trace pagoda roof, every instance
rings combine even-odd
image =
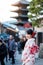
[[[13,16],[10,18],[18,18],[16,19],[21,18],[28,18],[28,16],[26,15],[20,15],[18,16]]]
[[[28,17],[10,17],[12,18],[21,19],[22,21],[22,18],[28,19]]]
[[[23,9],[19,8],[19,9],[11,11],[12,12],[19,12],[17,13],[24,12],[28,12],[28,9]]]
[[[20,21],[22,22],[18,22],[17,25],[23,25],[29,21]]]
[[[11,23],[14,25],[19,25],[23,26],[24,24],[28,22],[29,21],[17,21],[17,23]]]
[[[13,4],[12,5],[12,6],[16,6],[20,7],[21,6],[25,6],[23,5],[28,6],[29,4],[29,2],[25,0],[22,0]]]
[[[25,22],[26,24],[26,21],[18,21],[18,23],[14,23],[14,25],[18,25],[23,26]]]

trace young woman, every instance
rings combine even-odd
[[[35,39],[33,37],[33,30],[29,29],[27,32],[26,37],[27,41],[25,45],[24,49],[22,53],[22,60],[23,64],[21,65],[34,65],[35,61],[35,55],[37,51],[38,53],[38,47],[35,42]]]

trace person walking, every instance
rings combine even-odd
[[[6,46],[2,41],[0,38],[0,61],[1,65],[5,65],[4,58],[6,57],[6,53],[7,51]]]
[[[12,64],[14,64],[15,63],[14,54],[16,50],[16,46],[14,38],[12,35],[10,35],[8,45],[8,47],[9,59],[12,58]]]
[[[35,39],[33,37],[33,30],[29,29],[27,32],[26,37],[27,41],[25,45],[24,49],[22,53],[22,60],[21,58],[22,62],[22,65],[34,65],[35,61],[35,55],[37,51],[38,53],[38,47],[35,42]]]

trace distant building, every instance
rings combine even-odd
[[[19,21],[17,22],[22,22],[23,23],[28,22],[28,16],[27,15],[28,11],[27,6],[29,6],[29,2],[25,0],[20,0],[20,1],[14,4],[12,4],[12,6],[16,6],[20,8],[18,10],[14,10],[10,12],[14,12],[18,13],[18,16],[11,17],[11,18],[15,18]]]

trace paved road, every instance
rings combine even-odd
[[[21,54],[18,54],[18,50],[15,55],[15,60],[16,58],[15,63],[14,65],[22,65],[20,58],[21,60]],[[43,59],[37,59],[35,63],[35,65],[43,65]],[[12,62],[8,60],[8,62],[5,61],[5,64],[8,65],[13,65],[10,63]]]

